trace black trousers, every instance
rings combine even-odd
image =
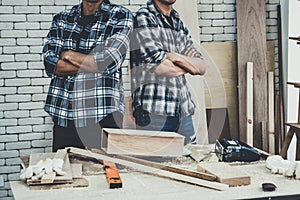
[[[101,138],[102,128],[122,128],[123,118],[123,114],[119,112],[113,112],[107,116],[97,124],[93,123],[89,119],[86,127],[75,127],[74,121],[68,121],[67,127],[62,127],[57,124],[57,122],[54,122],[53,131],[53,143],[52,149],[55,153],[58,149],[62,149],[66,147],[74,147],[86,149],[97,148],[99,149],[101,146]]]

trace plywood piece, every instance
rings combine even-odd
[[[251,146],[253,146],[253,63],[251,62],[247,62],[247,86],[246,84],[247,92],[246,96],[247,98],[246,100],[247,104],[247,144]]]
[[[102,149],[106,151],[107,153],[112,154],[142,155],[145,156],[168,156],[173,157],[181,156],[183,152],[184,137],[174,132],[152,131],[141,130],[119,129],[112,129],[104,128],[102,132]]]
[[[88,187],[89,185],[89,183],[87,179],[85,178],[75,178],[72,183],[57,184],[53,184],[49,185],[50,184],[44,185],[33,185],[29,186],[30,190],[45,190],[60,189],[71,188],[75,188]]]
[[[250,176],[248,175],[244,172],[235,167],[229,165],[229,164],[221,162],[217,162],[215,163],[199,163],[197,167],[197,170],[203,172],[212,174],[217,176],[217,180],[218,182],[227,184],[230,186],[234,186],[249,185],[250,183]]]
[[[82,155],[100,160],[103,160],[126,166],[148,174],[152,174],[153,175],[171,179],[196,185],[201,186],[208,188],[223,191],[221,190],[226,190],[228,189],[228,185],[216,182],[213,182],[200,179],[168,171],[163,170],[148,166],[116,158],[105,155],[94,153],[90,151],[76,148],[69,147],[68,150],[69,152],[74,154],[75,155]]]
[[[262,148],[261,139],[260,125],[262,121],[267,121],[267,63],[266,54],[267,50],[266,39],[266,19],[265,0],[236,0],[237,24],[237,33],[238,67],[238,78],[239,114],[239,128],[240,138],[242,141],[246,141],[246,130],[247,126],[246,119],[246,70],[245,66],[247,62],[253,62],[254,66],[254,119],[253,124],[254,142],[254,146]]]
[[[53,182],[53,184],[60,183],[68,183],[73,181],[72,177],[72,173],[70,164],[69,157],[67,156],[65,156],[64,160],[63,171],[66,172],[66,175],[60,176],[56,176]],[[29,160],[29,165],[33,166],[33,165],[37,164],[37,162],[41,160],[45,160],[47,158],[53,159],[55,155],[55,153],[38,153],[34,154],[31,154]],[[27,182],[28,185],[37,185],[42,184],[41,181],[42,180],[34,180],[28,179]]]

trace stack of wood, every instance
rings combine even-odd
[[[45,174],[39,179],[32,178],[26,179],[26,184],[32,189],[42,190],[43,189],[50,189],[67,188],[82,187],[86,187],[88,186],[88,182],[82,175],[82,164],[76,163],[74,163],[70,164],[70,162],[68,154],[64,157],[64,162],[62,170],[65,174],[60,176],[55,174],[55,172],[47,174]],[[29,158],[24,157],[22,160],[25,167],[32,167],[36,165],[39,161],[42,161],[48,159],[52,159],[55,157],[56,153],[38,153],[34,154],[30,154]]]

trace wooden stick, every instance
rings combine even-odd
[[[181,169],[177,167],[168,166],[163,164],[158,163],[145,160],[129,156],[118,155],[114,155],[114,157],[136,163],[164,170],[168,171],[185,175],[189,176],[206,180],[211,181],[216,181],[217,177],[213,175],[205,173],[199,172],[194,171],[186,169]],[[103,152],[101,150],[95,149],[90,150],[95,153],[98,153],[103,154]]]
[[[230,187],[226,184],[223,184],[215,182],[212,182],[180,174],[163,170],[158,169],[153,167],[146,166],[141,164],[135,163],[128,161],[116,158],[110,157],[105,155],[94,153],[90,151],[71,147],[67,148],[68,152],[72,153],[76,155],[81,155],[92,158],[96,158],[96,159],[108,161],[131,167],[139,171],[149,174],[171,179],[188,183],[208,188],[222,191],[227,189]]]
[[[262,143],[262,148],[264,151],[268,151],[268,137],[267,130],[267,126],[265,121],[262,121],[261,123],[261,127]]]
[[[274,110],[275,106],[274,101],[274,72],[268,72],[268,138],[269,142],[268,144],[269,148],[268,149],[269,153],[274,154],[275,154],[275,126],[274,122],[275,118]]]
[[[247,144],[251,146],[253,146],[253,63],[251,62],[247,62]]]

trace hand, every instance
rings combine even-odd
[[[63,60],[68,61],[70,59],[71,53],[74,51],[70,50],[66,50],[68,51],[64,51],[60,53],[60,58]]]
[[[180,76],[188,72],[185,71],[185,70],[173,64],[173,62],[168,59],[165,59],[161,64],[157,66],[154,72],[158,75],[161,75],[169,77],[173,77]]]

